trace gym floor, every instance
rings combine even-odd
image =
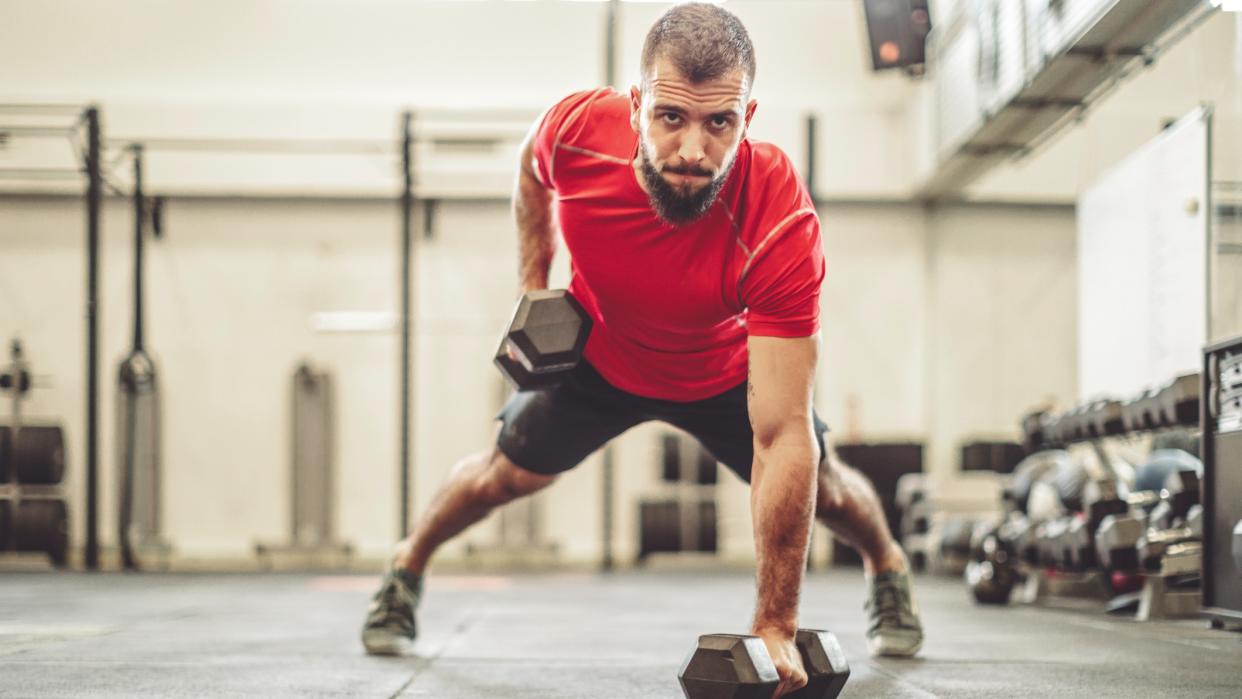
[[[415,656],[372,658],[362,652],[357,632],[377,577],[353,575],[259,574],[239,575],[7,574],[0,578],[0,696],[92,697],[197,696],[523,697],[679,697],[678,666],[699,633],[736,631],[747,621],[753,582],[745,573],[709,571],[647,571],[610,575],[431,576],[419,618],[421,633]],[[1210,630],[1200,620],[1140,623],[1107,616],[1091,603],[975,608],[959,579],[921,577],[917,589],[929,635],[921,656],[913,661],[868,658],[864,645],[863,580],[857,568],[810,574],[803,604],[803,621],[835,632],[851,662],[852,674],[843,697],[1237,697],[1242,695],[1242,645],[1237,634]]]

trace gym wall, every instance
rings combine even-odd
[[[388,202],[201,199],[174,199],[168,206],[169,237],[148,246],[148,332],[163,379],[166,528],[179,553],[193,558],[245,558],[256,540],[281,540],[287,528],[288,378],[303,357],[336,375],[338,403],[339,533],[367,555],[382,555],[396,530],[396,342],[393,334],[323,334],[312,331],[311,316],[320,311],[391,309],[396,296],[395,209]],[[1012,416],[1056,385],[1065,397],[1073,396],[1073,377],[1054,374],[1057,364],[1034,360],[1059,348],[1072,355],[1073,243],[1073,214],[1064,209],[953,208],[927,213],[918,206],[842,205],[822,208],[830,269],[824,292],[824,339],[819,406],[840,439],[927,439],[933,446],[931,469],[955,469],[954,449],[964,430],[1013,434]],[[414,485],[417,512],[457,458],[489,444],[500,379],[489,359],[512,306],[514,256],[506,204],[442,205],[437,238],[419,243]],[[78,202],[56,197],[4,198],[0,215],[6,250],[0,261],[0,325],[21,335],[37,371],[52,376],[54,387],[31,393],[30,416],[62,416],[67,424],[71,467],[66,486],[76,506],[82,505],[82,245]],[[129,341],[130,254],[125,204],[113,200],[107,211],[103,275],[102,528],[105,543],[113,541],[115,388],[110,378]],[[544,530],[570,560],[593,560],[600,544],[598,455],[545,494]],[[634,499],[656,487],[654,428],[640,428],[618,447],[616,548],[623,560],[634,552]],[[751,546],[747,490],[725,477],[720,541],[726,557],[749,557]],[[495,524],[484,524],[443,552],[446,559],[461,555],[468,542],[489,542]],[[1019,331],[1025,322],[1049,329],[1037,339]],[[1005,312],[1010,303],[1027,303],[1023,314]]]

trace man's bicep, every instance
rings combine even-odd
[[[770,443],[789,435],[791,431],[811,433],[811,404],[820,338],[817,334],[809,337],[795,338],[752,336],[748,339],[749,362],[748,408],[756,439],[761,444]]]

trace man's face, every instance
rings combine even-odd
[[[754,101],[747,101],[750,86],[744,72],[739,69],[718,79],[694,83],[683,77],[668,59],[658,56],[641,90],[637,87],[631,88],[631,124],[639,135],[641,178],[655,212],[670,224],[679,225],[697,220],[711,207],[725,182],[756,106]]]

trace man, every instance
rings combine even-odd
[[[779,671],[782,694],[807,681],[794,641],[799,597],[813,516],[861,552],[869,582],[869,643],[873,653],[904,656],[916,654],[923,636],[900,547],[892,539],[876,494],[865,477],[836,460],[823,442],[826,428],[812,412],[811,396],[818,351],[819,291],[825,270],[817,213],[793,166],[779,148],[745,138],[757,104],[749,97],[755,69],[754,49],[740,20],[717,5],[694,3],[674,6],[650,29],[642,55],[642,83],[626,96],[606,88],[574,94],[553,106],[536,124],[523,146],[513,206],[519,229],[522,291],[545,288],[556,241],[553,212],[574,264],[570,291],[595,320],[582,362],[561,385],[549,391],[516,393],[501,412],[496,447],[461,460],[410,536],[401,543],[362,633],[370,653],[399,653],[415,637],[414,611],[428,559],[439,545],[488,514],[494,507],[544,488],[608,440],[644,420],[662,420],[689,432],[741,478],[750,482],[758,567],[756,612],[749,631],[763,639]]]

